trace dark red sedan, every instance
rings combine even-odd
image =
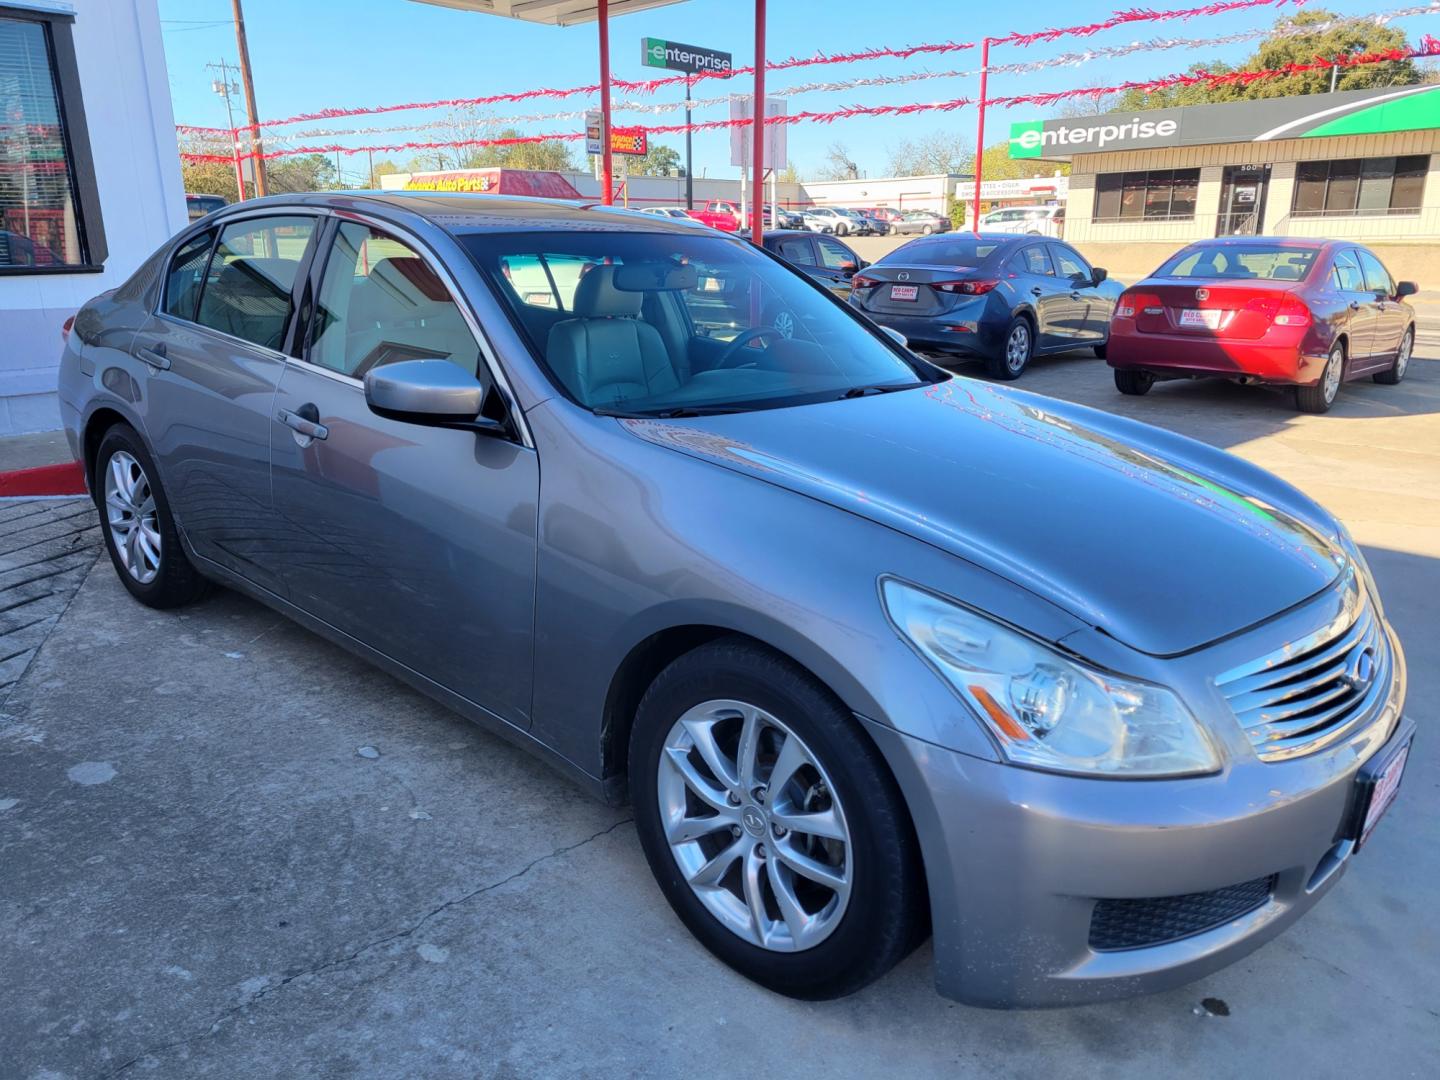
[[[1321,413],[1331,408],[1342,382],[1370,375],[1378,383],[1396,384],[1403,378],[1415,340],[1415,312],[1403,299],[1417,291],[1414,282],[1396,282],[1370,250],[1352,242],[1287,238],[1233,237],[1196,242],[1179,251],[1148,278],[1125,291],[1113,312],[1107,356],[1118,389],[1125,394],[1145,394],[1158,379],[1220,377],[1246,384],[1294,385],[1297,405],[1303,411]]]

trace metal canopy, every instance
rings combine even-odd
[[[497,15],[545,25],[568,26],[597,21],[598,15],[598,0],[414,0],[418,2],[475,12]],[[610,0],[609,13],[610,17],[676,4],[684,0]]]

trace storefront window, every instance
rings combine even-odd
[[[1292,213],[1298,216],[1342,216],[1362,214],[1416,214],[1422,204],[1424,182],[1429,159],[1424,154],[1414,156],[1303,162],[1298,165]]]
[[[49,26],[41,20],[8,17],[0,9],[0,271],[17,268],[58,268],[78,266],[88,263],[81,220],[76,203],[73,165],[65,133]]]
[[[1199,169],[1182,170],[1159,170],[1097,175],[1094,215],[1094,221],[1165,220],[1193,219],[1198,189]]]

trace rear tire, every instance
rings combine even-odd
[[[97,451],[92,474],[94,495],[107,548],[120,581],[136,600],[158,610],[180,607],[200,599],[210,588],[209,582],[199,574],[186,556],[153,459],[134,428],[119,422],[106,431]]]
[[[1034,346],[1034,331],[1029,319],[1022,315],[1014,317],[1006,331],[999,356],[985,358],[986,370],[991,377],[1009,382],[1020,377],[1033,356]]]
[[[1386,385],[1395,385],[1401,382],[1405,375],[1413,348],[1415,332],[1413,325],[1405,332],[1395,360],[1391,368],[1383,372],[1375,373],[1372,377],[1374,382]]]
[[[1149,392],[1155,381],[1154,375],[1149,372],[1131,369],[1114,369],[1114,380],[1117,390],[1124,395],[1141,396]]]
[[[896,782],[852,715],[828,689],[791,661],[747,639],[732,637],[712,642],[676,660],[655,679],[638,708],[628,761],[637,832],[654,877],[675,912],[701,944],[736,971],[775,992],[808,1001],[851,994],[881,976],[916,946],[926,930],[925,893],[917,840]],[[847,883],[842,894],[794,871],[795,865],[837,872]],[[791,738],[802,763],[771,791]],[[820,840],[799,823],[826,813],[834,839]],[[757,751],[743,754],[745,725],[762,734],[751,742]],[[801,906],[782,906],[777,880]],[[802,847],[814,863],[794,858]],[[778,827],[782,814],[792,827]],[[753,774],[740,763],[755,762]]]
[[[1328,412],[1338,397],[1339,389],[1344,380],[1345,348],[1341,342],[1333,346],[1319,380],[1312,386],[1301,386],[1296,388],[1296,406],[1301,411],[1314,414],[1322,414]]]

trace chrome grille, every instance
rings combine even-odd
[[[1347,598],[1341,614],[1324,627],[1274,653],[1227,672],[1215,680],[1262,760],[1277,761],[1319,751],[1363,726],[1387,696],[1393,678],[1393,658],[1388,637],[1366,591],[1352,580],[1346,582]]]

